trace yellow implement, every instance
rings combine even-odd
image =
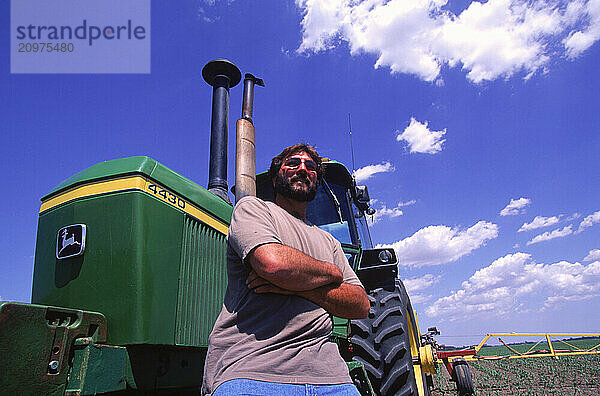
[[[475,348],[462,351],[452,351],[453,354],[438,352],[438,360],[441,364],[446,360],[455,356],[461,356],[468,361],[510,359],[542,357],[552,357],[559,358],[560,356],[577,355],[600,354],[600,333],[488,333],[483,339]],[[517,350],[500,337],[540,337],[540,340],[536,342],[526,351],[522,352]],[[497,339],[499,343],[505,346],[507,350],[507,354],[487,356],[479,355],[480,350],[487,344],[490,339]],[[560,338],[587,337],[597,338],[595,345],[588,348],[582,348],[575,345],[567,340],[559,339]],[[564,348],[557,348],[557,346],[564,346]]]

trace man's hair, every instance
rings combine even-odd
[[[321,158],[313,146],[304,143],[300,143],[285,148],[281,153],[272,159],[271,164],[269,171],[269,176],[271,180],[276,177],[281,167],[287,158],[292,155],[298,153],[302,152],[306,152],[315,162],[317,166],[317,183],[320,183],[323,175],[322,160]]]

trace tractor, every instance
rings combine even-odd
[[[227,135],[229,91],[242,80],[238,67],[226,60],[213,60],[204,67],[203,76],[213,90],[208,189],[202,187],[149,157],[132,157],[101,162],[69,177],[41,198],[37,234],[31,304],[0,302],[0,354],[4,363],[0,375],[0,394],[43,395],[140,394],[199,394],[209,334],[221,308],[226,287],[226,236],[232,212],[227,182]],[[366,186],[359,186],[343,163],[324,159],[324,180],[307,211],[309,220],[338,238],[350,263],[365,286],[371,305],[368,319],[348,320],[334,317],[331,338],[347,363],[352,378],[362,395],[428,395],[437,364],[432,343],[421,337],[407,291],[398,276],[398,265],[394,249],[373,248],[366,218],[374,213]],[[267,172],[256,175],[254,161],[253,89],[263,81],[246,73],[242,116],[237,123],[236,183],[232,189],[237,198],[253,193],[264,200],[274,200],[273,190]]]

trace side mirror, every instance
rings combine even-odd
[[[361,211],[365,212],[369,215],[375,214],[375,210],[369,206],[370,198],[367,186],[356,186],[355,191],[355,204]]]
[[[440,333],[438,329],[436,328],[438,327],[431,327],[427,329],[429,333],[431,333],[433,335],[440,335]]]
[[[359,203],[364,203],[368,204],[370,200],[370,196],[369,195],[367,186],[361,185],[357,186],[356,187],[356,201]]]

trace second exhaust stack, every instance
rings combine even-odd
[[[255,129],[253,123],[253,105],[254,85],[264,86],[264,81],[247,72],[244,79],[244,88],[242,108],[242,117],[237,121],[236,128],[236,165],[235,188],[235,201],[236,203],[243,197],[248,195],[255,196],[256,192],[255,150]]]

